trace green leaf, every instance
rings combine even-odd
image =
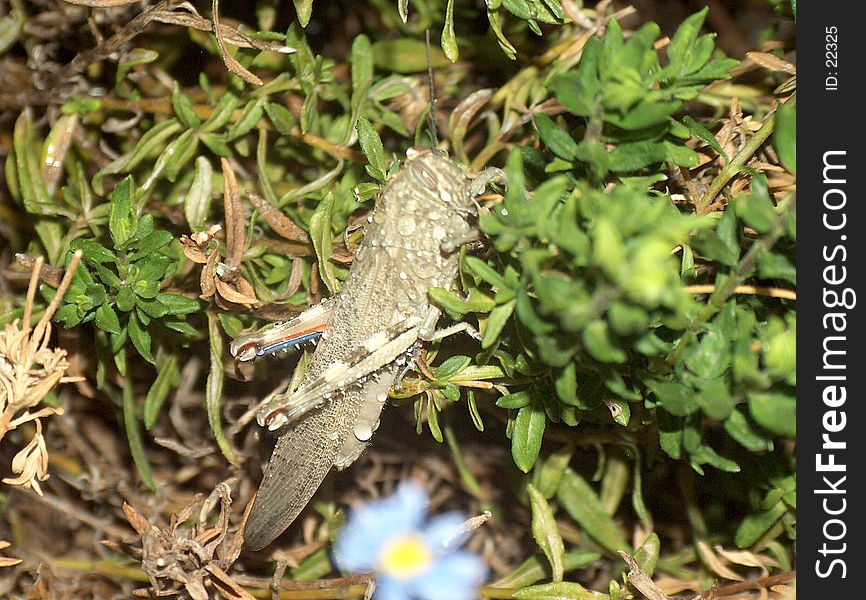
[[[198,337],[199,331],[189,324],[183,321],[162,321],[162,325],[167,328],[177,332],[185,336],[192,338]]]
[[[701,382],[701,390],[694,396],[695,401],[701,408],[707,417],[714,420],[721,421],[727,419],[736,404],[736,400],[731,395],[726,382],[723,377],[715,380]]]
[[[611,552],[615,553],[621,550],[632,553],[624,536],[611,517],[604,509],[597,495],[588,483],[578,474],[568,468],[564,473],[557,492],[557,499],[564,510],[597,542]]]
[[[743,412],[734,409],[724,423],[725,430],[732,438],[749,451],[754,453],[771,450],[773,446],[772,439],[768,438],[766,433],[761,431],[753,425]]]
[[[118,309],[124,312],[129,312],[134,308],[136,301],[135,295],[130,286],[126,285],[119,289],[115,301]]]
[[[51,216],[61,212],[51,199],[41,175],[39,161],[40,153],[37,148],[30,110],[25,110],[20,112],[15,124],[13,134],[14,163],[14,172],[17,177],[17,188],[26,211],[32,214]],[[8,169],[12,167],[7,160],[7,175],[11,175]],[[7,176],[7,180],[14,179]]]
[[[142,185],[141,190],[151,190],[158,180],[153,175],[164,171],[166,179],[171,182],[175,182],[182,169],[186,167],[187,163],[196,155],[200,139],[194,130],[186,130],[168,145],[164,151],[158,158],[154,166],[153,173]]]
[[[382,39],[375,41],[372,45],[374,64],[377,68],[385,71],[399,73],[425,73],[427,68],[427,51],[425,42],[419,39],[400,37],[395,39]],[[451,63],[439,47],[430,47],[430,63],[433,69],[447,67]]]
[[[10,8],[8,13],[4,15],[0,21],[0,55],[6,54],[4,53],[15,44],[23,30],[24,25],[26,21],[26,16],[21,6],[17,6],[13,4]]]
[[[696,121],[690,116],[687,115],[683,117],[683,122],[686,126],[691,134],[708,145],[720,156],[724,158],[725,163],[729,162],[729,158],[719,143],[716,137],[702,124]]]
[[[129,51],[121,53],[115,77],[115,86],[119,88],[121,83],[129,72],[135,67],[151,63],[157,61],[160,55],[157,51],[143,48],[134,48]]]
[[[482,348],[485,349],[492,347],[501,334],[513,311],[517,300],[510,300],[510,301],[493,309],[490,313],[482,342]]]
[[[116,248],[120,249],[124,248],[131,238],[135,229],[134,215],[132,213],[132,199],[133,179],[129,175],[119,183],[110,195],[110,205],[109,230],[113,241]]]
[[[737,197],[734,203],[734,209],[738,217],[751,227],[760,233],[766,233],[772,230],[778,218],[775,208],[769,197],[766,180],[762,175],[754,179],[752,183],[752,193]]]
[[[152,339],[150,333],[142,325],[135,313],[131,313],[129,318],[127,331],[130,339],[138,352],[143,358],[152,364],[155,364],[155,359],[151,351],[151,347]]]
[[[441,38],[441,46],[447,58],[454,64],[459,58],[459,48],[456,39],[454,28],[454,0],[447,0],[445,18]]]
[[[796,108],[782,104],[777,107],[773,144],[782,163],[790,172],[796,174]]]
[[[694,400],[694,391],[689,387],[680,383],[672,382],[665,382],[649,380],[646,384],[655,395],[665,410],[672,415],[677,416],[687,416],[697,411],[699,407]]]
[[[218,99],[213,111],[201,127],[200,131],[204,133],[214,132],[222,128],[228,123],[241,100],[233,92],[227,91]]]
[[[543,494],[536,489],[531,483],[527,486],[532,514],[531,531],[536,542],[546,556],[551,567],[552,576],[551,577],[554,582],[562,581],[564,571],[563,566],[564,545],[553,513]]]
[[[541,448],[546,422],[546,417],[544,409],[540,401],[534,399],[531,404],[518,410],[517,416],[514,422],[514,428],[512,432],[512,456],[516,465],[521,471],[528,473],[535,463]]]
[[[150,388],[146,397],[144,408],[144,426],[149,431],[155,424],[161,409],[171,390],[180,383],[180,375],[177,365],[177,357],[173,354],[165,354],[157,359],[157,376]]]
[[[511,588],[515,589],[524,588],[542,579],[549,578],[549,571],[546,565],[543,565],[537,556],[531,556],[508,575],[494,583],[492,587],[503,588]],[[601,558],[601,554],[594,552],[566,552],[563,559],[564,571],[567,572],[586,567],[595,563]]]
[[[550,151],[555,155],[567,161],[573,161],[578,155],[578,145],[570,135],[561,129],[545,114],[539,112],[534,115],[534,121],[542,140]]]
[[[102,181],[106,176],[125,172],[130,172],[144,159],[157,153],[161,153],[170,139],[183,130],[183,126],[177,119],[171,118],[156,125],[147,130],[131,152],[120,157],[103,168],[93,177],[92,184],[95,191],[100,194],[102,193]]]
[[[245,105],[237,121],[230,126],[226,133],[226,137],[229,141],[234,140],[244,135],[256,127],[261,119],[263,112],[264,99],[251,99]]]
[[[629,143],[621,144],[612,149],[608,154],[610,170],[617,173],[635,171],[651,165],[664,162],[668,157],[668,150],[663,143],[648,141],[640,141]]]
[[[156,230],[148,234],[135,245],[136,249],[127,255],[127,260],[131,262],[136,261],[142,258],[151,256],[166,246],[174,239],[170,232],[163,230]]]
[[[96,264],[100,264],[108,262],[117,262],[117,257],[114,252],[105,247],[96,240],[79,238],[72,241],[69,249],[74,250],[82,249],[82,260],[92,265]]]
[[[348,141],[351,133],[369,100],[369,92],[373,77],[373,60],[372,47],[367,36],[360,34],[354,38],[351,51],[351,72],[352,84],[351,111],[349,127],[346,132],[346,141]]]
[[[201,122],[199,118],[196,114],[192,103],[181,91],[178,83],[175,80],[172,95],[172,107],[177,117],[184,126],[190,129],[197,129],[201,126]]]
[[[696,346],[692,346],[693,350],[686,358],[686,364],[691,371],[701,378],[709,380],[718,378],[727,371],[731,363],[730,340],[716,331],[711,329],[701,337],[699,342]]]
[[[596,37],[592,37],[586,45],[583,52],[580,69],[555,76],[550,81],[548,86],[554,93],[559,102],[575,115],[583,117],[589,117],[593,115],[601,93],[601,83],[598,76],[598,66],[601,49],[601,42]]]
[[[275,128],[281,135],[286,136],[291,135],[295,124],[295,119],[291,112],[284,106],[275,102],[269,102],[264,105],[265,111]]]
[[[697,47],[697,37],[709,9],[705,8],[689,17],[679,26],[667,48],[667,53],[672,69],[676,69],[680,75],[694,70],[695,54]]]
[[[784,256],[776,254],[759,253],[757,257],[758,274],[760,278],[771,279],[780,279],[796,285],[797,281],[797,276],[796,267]]]
[[[555,582],[527,587],[518,590],[513,593],[512,597],[519,600],[561,600],[565,599],[574,600],[608,600],[610,597],[606,594],[586,589],[578,583],[570,582]]]
[[[703,471],[697,465],[708,464],[718,469],[726,472],[735,473],[740,471],[739,465],[735,462],[721,456],[716,453],[714,449],[702,443],[699,447],[690,454],[690,464],[697,471],[703,475]]]
[[[137,470],[144,484],[152,491],[156,492],[156,484],[153,478],[153,472],[146,456],[138,419],[138,411],[133,394],[134,384],[131,378],[125,378],[121,393],[122,397],[123,420],[129,446]]]
[[[602,320],[596,320],[589,323],[584,330],[582,337],[585,346],[590,355],[597,360],[608,363],[623,363],[627,361],[627,356],[624,351],[614,345],[609,335],[607,322]]]
[[[189,190],[184,201],[184,214],[190,229],[194,232],[205,230],[211,205],[213,192],[213,168],[209,160],[203,156],[198,156],[195,162],[195,174]]]
[[[156,319],[160,319],[166,315],[168,311],[166,306],[156,298],[148,299],[141,298],[140,296],[134,296],[136,306],[148,317]]]
[[[386,180],[386,174],[388,167],[382,142],[378,133],[366,118],[360,116],[356,126],[358,133],[358,137],[362,150],[367,158],[369,163],[366,167],[367,172],[375,179],[384,183]]]
[[[305,28],[309,24],[311,17],[313,0],[293,0],[294,5],[300,25]]]
[[[752,392],[747,395],[750,413],[758,424],[775,434],[794,439],[796,435],[796,400],[791,396],[775,392]]]
[[[505,281],[501,275],[484,261],[477,257],[473,256],[466,256],[465,261],[466,266],[483,280],[495,288],[500,290],[509,289],[509,285]]]
[[[503,395],[496,400],[496,405],[501,408],[508,409],[520,409],[529,405],[532,400],[531,394],[527,391],[520,391],[512,394]]]
[[[645,129],[656,128],[663,125],[667,125],[670,117],[680,109],[680,102],[662,102],[643,100],[639,100],[637,104],[631,107],[626,113],[621,116],[615,113],[609,113],[605,115],[605,120],[610,123],[628,131],[638,132]]]
[[[665,152],[665,160],[670,164],[691,169],[700,165],[700,156],[692,149],[682,145],[665,140],[662,142]]]
[[[161,286],[159,280],[147,279],[142,278],[135,281],[131,287],[132,291],[139,297],[146,299],[154,299],[158,294]]]
[[[218,156],[226,158],[232,157],[234,153],[228,143],[225,135],[212,133],[201,133],[197,135],[197,139],[203,143],[211,152]],[[241,153],[240,148],[237,153]]]
[[[334,265],[330,258],[332,254],[332,236],[331,225],[335,200],[333,192],[329,191],[319,203],[310,219],[310,237],[313,243],[318,261],[319,274],[331,294],[338,292],[340,284],[335,275]]]
[[[776,378],[782,379],[795,372],[796,366],[796,329],[792,328],[773,336],[768,340],[763,343],[762,348],[764,362],[770,375]]]
[[[762,537],[787,511],[786,507],[783,502],[779,502],[771,508],[748,515],[739,526],[735,535],[735,542],[739,548],[746,548],[750,547]]]
[[[464,370],[472,361],[468,356],[456,355],[455,356],[449,357],[433,370],[433,373],[437,380],[442,381],[447,380]]]
[[[224,345],[218,319],[213,313],[207,312],[209,340],[209,371],[207,379],[205,399],[209,425],[216,441],[224,457],[233,464],[238,464],[230,443],[224,433],[222,423],[221,405],[224,375],[223,360],[222,354]]]
[[[634,558],[640,568],[647,576],[652,577],[654,573],[659,559],[661,544],[657,533],[653,532],[647,538],[641,547],[636,550]]]
[[[96,309],[95,323],[97,327],[107,332],[115,334],[120,334],[121,330],[121,326],[117,315],[113,309],[107,304],[102,304]]]
[[[724,266],[733,267],[737,264],[739,257],[739,253],[733,251],[726,245],[715,231],[705,229],[698,232],[692,239],[692,246],[702,255],[708,259],[718,261]]]
[[[185,297],[179,294],[169,293],[161,293],[157,295],[157,299],[166,306],[170,315],[183,315],[195,313],[201,311],[204,307],[203,302],[197,299]]]

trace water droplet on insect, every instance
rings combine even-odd
[[[507,210],[508,209],[502,208],[500,213],[502,216],[506,216],[509,214]]]
[[[357,423],[353,428],[353,433],[358,440],[364,442],[368,441],[372,436],[373,431],[370,426],[366,423]]]
[[[416,230],[416,224],[415,220],[412,216],[406,215],[399,219],[397,225],[397,229],[400,234],[404,236],[408,236],[413,234]]]

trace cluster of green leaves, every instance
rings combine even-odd
[[[517,51],[514,45],[509,39],[509,35],[521,37],[530,32],[538,36],[543,35],[541,24],[562,25],[568,21],[560,0],[489,0],[485,2],[487,21],[499,47],[512,60],[516,59]],[[445,56],[453,63],[460,58],[460,46],[456,24],[460,22],[460,16],[473,17],[477,9],[467,10],[459,5],[455,0],[435,0],[427,2],[411,2],[407,0],[396,0],[396,12],[386,11],[380,17],[390,29],[404,29],[412,33],[422,32],[428,29],[442,30],[440,44]],[[300,25],[306,28],[313,15],[314,0],[293,0]],[[417,64],[416,70],[421,70],[422,62]],[[413,18],[409,20],[410,8]]]
[[[201,301],[181,294],[162,291],[163,282],[171,279],[181,263],[182,256],[171,232],[155,228],[153,215],[148,213],[138,216],[134,208],[135,187],[131,176],[119,183],[110,196],[108,229],[111,245],[98,238],[83,237],[73,240],[66,261],[67,267],[74,251],[81,251],[82,258],[54,320],[68,329],[92,322],[96,330],[94,338],[97,357],[96,387],[118,401],[122,408],[123,418],[134,459],[146,483],[151,487],[155,486],[143,448],[139,420],[142,416],[148,429],[154,425],[171,388],[180,384],[177,357],[172,350],[157,354],[155,347],[178,348],[173,338],[190,339],[198,336],[198,330],[185,320],[185,316],[201,311],[204,305]],[[140,405],[134,400],[132,375],[127,347],[130,342],[140,356],[158,368],[158,375],[151,386],[144,404]],[[110,383],[107,366],[112,362],[125,383],[119,392]],[[51,288],[43,288],[48,299],[55,293]]]
[[[742,463],[775,464],[774,439],[795,437],[795,353],[796,317],[791,304],[758,296],[735,296],[736,287],[750,281],[769,286],[795,284],[793,194],[779,201],[771,200],[764,177],[754,172],[751,192],[734,198],[726,210],[703,216],[682,209],[650,186],[665,179],[663,165],[694,167],[698,156],[683,143],[693,135],[718,147],[713,135],[689,117],[677,122],[682,100],[695,98],[702,87],[726,76],[736,61],[714,58],[712,35],[697,36],[705,15],[703,10],[685,21],[669,45],[667,66],[661,68],[654,44],[659,29],[650,23],[625,41],[615,21],[611,23],[603,40],[590,40],[576,69],[548,77],[548,87],[571,115],[556,122],[543,114],[534,115],[543,149],[525,145],[513,151],[507,164],[508,190],[503,203],[481,218],[481,227],[498,253],[487,262],[468,256],[463,263],[469,292],[464,296],[433,289],[430,295],[455,319],[475,312],[482,325],[482,351],[477,360],[498,362],[508,377],[533,381],[499,398],[497,405],[512,412],[509,428],[515,462],[525,472],[536,466],[549,422],[575,427],[580,421],[617,424],[625,431],[656,429],[661,450],[674,459],[685,459],[701,475],[706,464],[723,471],[739,472]],[[751,546],[781,521],[793,523],[793,463],[789,461],[784,474],[763,480],[773,491],[753,501],[754,512],[742,523],[735,539],[742,546]],[[782,107],[774,146],[787,165],[793,165],[793,109]],[[713,283],[714,292],[702,302],[683,288],[688,283]],[[741,449],[716,441],[719,428]],[[538,184],[528,193],[528,179]]]
[[[158,326],[194,338],[197,330],[179,317],[202,310],[202,302],[176,293],[161,292],[162,281],[171,278],[178,266],[180,257],[176,247],[170,255],[167,250],[174,238],[169,231],[154,228],[153,214],[134,215],[132,203],[134,185],[131,177],[126,177],[110,195],[109,231],[112,244],[110,248],[95,238],[78,238],[71,243],[71,250],[82,250],[82,263],[76,271],[71,285],[54,319],[68,329],[92,321],[98,329],[108,334],[116,366],[121,373],[126,373],[125,354],[118,351],[129,339],[141,357],[155,365],[152,329]]]
[[[626,40],[618,23],[614,20],[609,24],[603,39],[591,38],[584,49],[578,68],[561,73],[553,68],[547,84],[560,103],[579,119],[579,130],[571,133],[563,120],[557,123],[542,113],[535,115],[535,124],[552,160],[539,151],[526,148],[526,160],[535,168],[548,173],[566,172],[575,180],[586,179],[600,183],[611,173],[633,180],[643,174],[649,183],[659,181],[662,175],[653,167],[662,163],[689,168],[699,165],[698,155],[683,144],[691,137],[689,129],[672,117],[682,109],[682,101],[694,99],[705,86],[726,77],[738,61],[714,57],[714,35],[698,35],[707,12],[705,8],[684,21],[667,47],[667,64],[662,66],[654,45],[661,33],[655,23],[647,23]]]

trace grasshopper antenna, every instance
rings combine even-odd
[[[430,107],[427,119],[431,140],[431,144],[434,149],[438,147],[438,137],[435,119],[435,84],[431,56],[430,29],[426,29],[426,52],[427,70],[430,101]]]

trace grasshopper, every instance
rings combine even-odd
[[[464,323],[437,331],[440,310],[429,302],[427,291],[432,287],[450,288],[457,277],[460,245],[479,236],[472,222],[478,216],[476,199],[493,179],[503,179],[502,170],[490,167],[473,180],[464,168],[440,151],[409,149],[405,163],[382,190],[368,219],[365,234],[341,291],[289,321],[233,340],[230,350],[235,357],[244,361],[310,340],[319,341],[300,384],[294,391],[277,395],[257,410],[257,423],[280,433],[245,527],[245,544],[254,549],[264,548],[283,532],[304,508],[331,468],[344,469],[353,463],[364,450],[378,426],[380,414],[392,387],[412,361],[422,342],[436,340],[461,330],[475,333]]]

